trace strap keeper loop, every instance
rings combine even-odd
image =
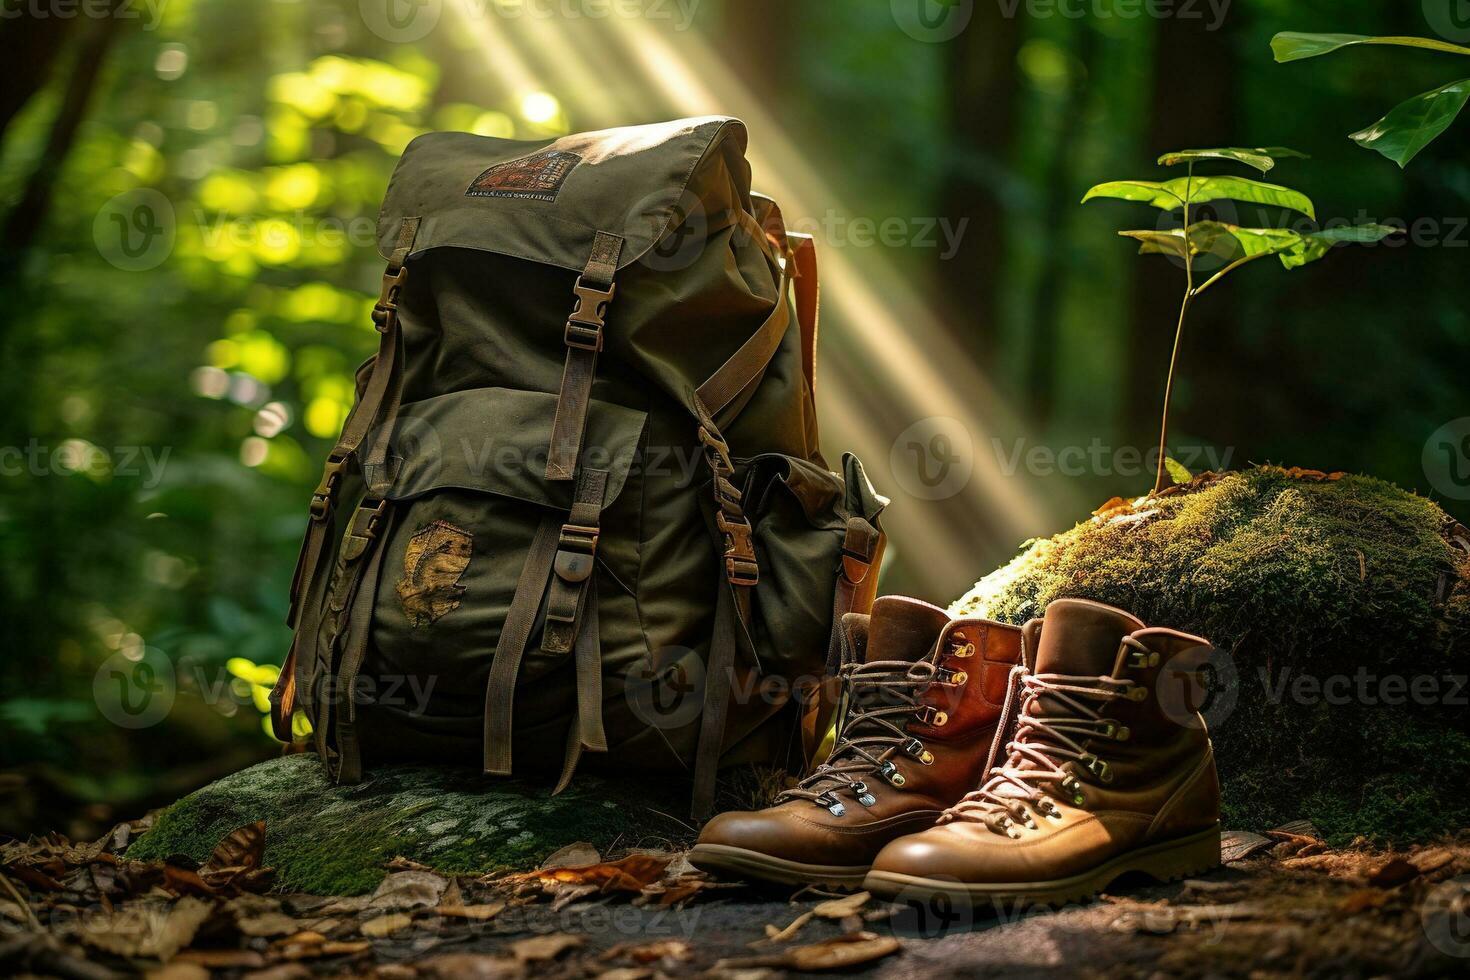
[[[346,469],[347,461],[346,457],[330,456],[324,468],[322,477],[312,496],[310,507],[310,516],[312,521],[318,523],[326,521],[331,511],[342,472]]]

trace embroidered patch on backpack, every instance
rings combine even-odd
[[[428,626],[458,607],[467,589],[457,583],[470,562],[473,539],[472,534],[444,521],[435,521],[418,530],[409,541],[404,558],[404,575],[395,588],[410,626],[417,628]]]
[[[583,161],[578,154],[565,151],[548,151],[495,165],[483,172],[469,187],[465,196],[479,196],[522,199],[549,202],[555,201],[564,183],[574,168]]]

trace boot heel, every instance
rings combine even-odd
[[[1204,874],[1221,866],[1221,827],[1217,825],[1209,830],[1177,841],[1155,846],[1151,852],[1138,858],[1133,867],[1163,882]]]

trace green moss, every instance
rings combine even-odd
[[[263,763],[214,783],[172,805],[127,854],[144,861],[180,854],[201,862],[231,829],[262,819],[267,823],[266,863],[277,869],[278,888],[339,896],[370,892],[383,877],[385,863],[399,854],[446,873],[473,874],[533,867],[551,851],[575,841],[589,841],[600,847],[680,836],[682,827],[653,808],[679,805],[650,796],[646,787],[624,787],[581,776],[561,795],[460,770],[404,766],[383,766],[359,787],[337,786],[328,781],[316,756],[298,755]]]
[[[1470,825],[1470,805],[1463,788],[1470,777],[1470,740],[1463,733],[1466,691],[1452,677],[1464,678],[1470,642],[1470,561],[1446,539],[1452,522],[1436,504],[1373,478],[1311,479],[1264,467],[1201,480],[1109,520],[1093,519],[1052,538],[1029,542],[1015,560],[979,582],[954,609],[1017,623],[1037,615],[1056,597],[1085,597],[1130,609],[1147,622],[1199,633],[1229,655],[1235,670],[1234,709],[1212,720],[1228,822],[1257,829],[1306,815],[1337,839],[1361,835],[1383,841],[1411,841]],[[1407,687],[1401,699],[1394,678],[1421,685],[1421,698]],[[1330,699],[1315,685],[1340,677]]]

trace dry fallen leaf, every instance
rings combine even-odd
[[[867,904],[871,897],[870,893],[863,891],[842,898],[829,900],[821,903],[812,910],[814,915],[819,918],[838,920],[857,914],[862,907]]]
[[[437,955],[418,963],[417,971],[420,975],[441,980],[498,980],[524,977],[523,965],[514,959],[497,956],[463,953]]]
[[[265,960],[261,953],[251,950],[212,948],[210,949],[187,949],[180,952],[173,958],[172,963],[189,963],[211,970],[236,969],[261,969],[265,964]]]
[[[382,938],[411,927],[413,921],[411,916],[403,913],[390,913],[369,920],[363,923],[359,930],[363,936],[371,938]]]
[[[643,965],[655,963],[660,961],[681,962],[689,960],[692,954],[688,943],[678,940],[662,940],[644,944],[619,944],[611,948],[601,955],[598,959],[604,962],[620,959],[628,959],[635,963]]]
[[[566,933],[554,933],[534,936],[514,942],[509,947],[510,952],[518,962],[522,964],[555,959],[570,950],[582,946],[584,941],[582,937]]]
[[[432,872],[410,870],[392,873],[385,877],[368,901],[368,908],[379,911],[391,911],[433,906],[439,903],[449,886],[448,879]]]
[[[1438,848],[1420,852],[1409,859],[1413,866],[1422,874],[1429,874],[1442,868],[1454,861],[1454,853],[1444,848]]]
[[[587,842],[575,842],[559,849],[547,857],[539,866],[539,870],[595,865],[601,862],[601,855],[593,845]]]
[[[779,928],[771,924],[765,925],[766,938],[756,943],[777,943],[786,941],[791,938],[814,917],[814,911],[807,911],[796,917],[793,921],[783,928]]]
[[[1388,893],[1382,890],[1370,889],[1362,889],[1347,895],[1338,905],[1339,910],[1347,914],[1355,914],[1367,910],[1381,908],[1388,899]]]
[[[265,844],[266,832],[266,821],[258,821],[235,829],[219,843],[200,870],[202,875],[207,877],[210,872],[228,869],[250,870],[261,866]]]
[[[1403,884],[1417,877],[1420,873],[1417,867],[1404,859],[1395,857],[1391,859],[1373,871],[1368,878],[1368,884],[1373,887],[1385,889],[1391,889]]]
[[[802,971],[845,969],[872,962],[895,953],[901,948],[898,940],[891,936],[878,936],[871,933],[861,933],[851,936],[794,948],[786,951],[783,958],[789,968]]]

